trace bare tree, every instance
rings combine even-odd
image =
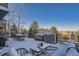
[[[22,24],[26,24],[21,22],[25,22],[24,19],[25,18],[24,13],[21,8],[20,9],[14,8],[15,9],[11,9],[9,13],[9,17],[8,26],[9,31],[10,29],[11,25],[10,27],[11,23],[15,23],[17,27],[18,27],[18,32],[19,32]],[[19,7],[21,7],[23,6],[19,5]],[[17,5],[18,5],[18,4],[17,3]],[[16,24],[16,23],[17,23],[18,24]]]

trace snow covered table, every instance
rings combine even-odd
[[[41,46],[38,44],[34,47],[30,48],[30,49],[32,53],[32,55],[40,56],[38,55],[40,55],[42,51],[45,51],[43,49],[49,45],[45,45]]]
[[[41,50],[39,49],[37,50],[33,49],[29,49],[32,51],[32,55],[39,56],[44,56],[42,55],[50,56],[51,54],[49,53],[53,52],[52,53],[57,50],[57,47],[51,46],[47,46],[49,45],[45,46],[47,45],[43,46]]]
[[[41,51],[43,49],[48,46],[48,44],[44,44],[43,42],[43,46],[38,47],[38,44],[31,48],[32,49],[37,51]]]
[[[23,41],[24,39],[24,35],[22,34],[16,34],[15,36],[16,40]]]

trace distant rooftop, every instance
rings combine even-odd
[[[50,32],[40,32],[34,35],[49,35],[54,34],[56,33]]]

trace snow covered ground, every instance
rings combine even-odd
[[[42,42],[43,43],[45,44],[44,45],[45,47],[49,45],[53,45],[51,44],[45,43],[44,42],[40,41],[35,41],[34,39],[30,38],[25,38],[25,40],[23,41],[19,41],[11,39],[10,38],[8,42],[6,42],[7,45],[12,47],[16,49],[21,48],[26,48],[28,50],[31,48],[37,50],[38,50],[37,45],[38,44]]]
[[[21,48],[26,48],[29,52],[31,47],[33,49],[37,51],[39,51],[38,47],[37,49],[37,44],[41,43],[42,42],[44,45],[43,49],[44,48],[47,46],[53,46],[58,47],[58,50],[53,54],[51,55],[65,55],[66,53],[66,49],[67,49],[66,45],[62,45],[58,43],[59,44],[54,44],[46,43],[41,41],[35,41],[35,40],[31,38],[27,38],[23,41],[18,41],[11,39],[9,39],[8,44],[10,46],[16,49]],[[65,50],[63,53],[62,50]]]
[[[67,54],[66,51],[68,48],[68,47],[72,47],[72,45],[75,45],[70,43],[69,45],[57,43],[58,44],[53,44],[47,43],[40,41],[36,41],[32,38],[25,38],[25,40],[23,41],[18,41],[11,38],[8,38],[10,39],[6,42],[6,46],[8,46],[14,48],[15,50],[21,48],[26,48],[29,52],[30,50],[30,48],[36,50],[36,51],[40,51],[38,47],[37,46],[38,44],[42,42],[44,46],[41,48],[44,48],[48,46],[52,46],[57,47],[57,50],[55,51],[52,52],[54,53],[47,53],[50,54],[52,56],[67,56],[65,55],[69,56],[68,55],[76,56],[74,55],[79,55],[77,51],[73,49],[71,49]],[[72,53],[73,50],[73,55]],[[31,55],[30,53],[29,55]],[[6,48],[6,50],[7,50],[7,49]],[[9,50],[9,49],[8,48],[8,50]]]

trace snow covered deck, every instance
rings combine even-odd
[[[8,43],[7,41],[7,45],[12,47],[16,49],[21,48],[26,48],[29,52],[30,50],[30,48],[36,50],[36,51],[40,51],[38,47],[36,46],[40,43],[43,43],[43,47],[41,48],[44,48],[48,46],[53,46],[58,47],[58,49],[54,55],[63,55],[63,53],[65,54],[65,51],[63,52],[62,51],[61,49],[66,50],[67,49],[66,45],[54,44],[47,43],[40,41],[35,41],[35,40],[31,38],[27,38],[23,41],[18,41],[11,39],[9,39]]]
[[[11,39],[10,38],[8,42],[5,43],[8,45],[16,49],[21,48],[27,48],[25,49],[30,50],[30,48],[34,49],[38,51],[39,49],[38,50],[37,45],[40,43],[44,43],[44,46],[41,48],[43,48],[49,45],[53,45],[51,44],[45,43],[41,41],[35,41],[34,39],[30,38],[25,38],[25,40],[23,41],[19,41]]]
[[[24,48],[27,49],[29,53],[30,52],[30,49],[36,50],[35,51],[40,51],[40,49],[37,46],[39,43],[43,43],[43,47],[40,48],[44,49],[45,47],[47,47],[47,46],[53,46],[53,47],[57,47],[57,50],[55,51],[52,50],[52,52],[51,51],[48,51],[48,53],[50,56],[66,56],[67,55],[68,56],[68,55],[72,55],[73,56],[73,54],[74,54],[74,56],[77,55],[78,57],[79,53],[75,49],[72,48],[68,53],[65,52],[67,51],[68,47],[72,47],[72,45],[75,45],[70,43],[69,45],[66,45],[66,44],[60,44],[60,43],[57,43],[57,44],[50,44],[50,43],[46,43],[41,41],[36,41],[33,38],[25,38],[25,40],[24,41],[18,41],[11,38],[9,38],[9,40],[6,42],[6,46],[8,46],[14,48],[15,50],[20,48]],[[29,56],[32,56],[32,54],[27,54],[26,56],[30,55]],[[71,52],[73,50],[73,54],[72,54],[72,52]],[[71,45],[70,45],[71,44]],[[9,50],[9,49],[8,49]],[[75,52],[74,52],[75,51]],[[2,52],[1,52],[2,53]],[[75,54],[74,53],[75,53]]]

